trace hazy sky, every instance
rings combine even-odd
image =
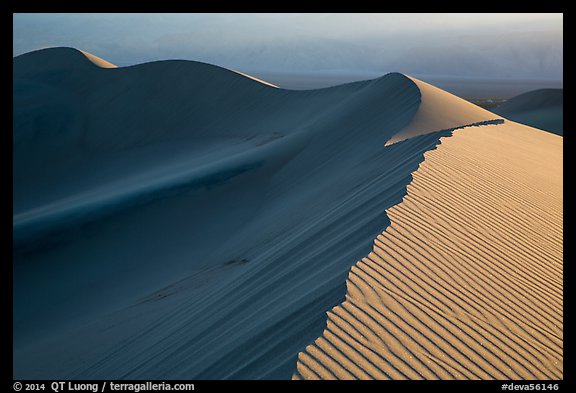
[[[563,14],[346,14],[223,14],[14,14],[13,51],[14,56],[33,50],[53,46],[70,46],[85,50],[118,65],[127,65],[156,60],[183,59],[203,61],[244,71],[301,72],[340,72],[344,71],[384,73],[394,71],[423,75],[519,77],[526,78],[562,79],[563,41]]]

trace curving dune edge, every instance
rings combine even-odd
[[[119,67],[88,53],[71,48],[51,48],[14,57],[13,225],[14,245],[14,379],[560,379],[562,372],[562,138],[505,119],[414,78],[396,72],[371,80],[309,91],[286,90],[232,70],[194,61],[174,60]]]
[[[348,276],[346,301],[329,312],[327,327],[322,336],[300,354],[295,379],[563,379],[562,190],[562,138],[545,132],[511,122],[505,124],[457,130],[435,150],[427,152],[402,202],[388,210],[391,224],[374,242],[373,251],[354,266]]]

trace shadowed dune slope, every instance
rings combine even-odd
[[[373,251],[356,263],[348,276],[346,301],[329,311],[327,326],[323,334],[300,354],[294,379],[563,379],[562,218],[562,137],[508,121],[504,124],[456,130],[451,138],[443,138],[437,149],[425,154],[425,160],[417,170],[402,202],[387,211],[392,224],[374,241]]]
[[[558,135],[563,135],[563,89],[539,89],[519,95],[505,102],[493,110],[493,112],[512,120],[526,125],[548,131]]]
[[[387,226],[386,208],[399,202],[424,151],[434,147],[440,135],[434,133],[385,150],[384,142],[406,124],[417,110],[421,96],[415,85],[401,74],[390,74],[379,79],[315,91],[295,92],[274,88],[220,67],[188,61],[165,61],[124,68],[98,68],[81,53],[69,47],[34,52],[14,59],[14,241],[14,352],[15,376],[37,378],[291,378],[298,352],[323,330],[324,312],[343,299],[345,275],[353,262],[367,251],[373,237]]]
[[[290,379],[297,368],[307,378],[297,357],[326,328],[326,312],[346,301],[346,278],[353,263],[368,254],[375,238],[389,227],[388,211],[413,190],[412,172],[421,173],[437,144],[453,130],[475,124],[455,133],[471,137],[482,152],[489,148],[495,130],[513,130],[502,134],[503,144],[514,131],[518,144],[507,162],[542,151],[541,161],[548,157],[548,139],[537,146],[531,142],[538,131],[512,124],[415,79],[394,72],[377,79],[316,90],[293,91],[275,87],[213,65],[189,61],[163,61],[118,68],[71,48],[52,48],[14,57],[14,197],[13,218],[14,250],[14,377],[21,379]],[[420,287],[404,279],[408,296],[428,311],[405,313],[406,318],[441,315],[454,321],[482,296],[495,303],[496,293],[474,292],[461,286],[459,297],[446,295],[442,287],[421,291],[432,277],[426,269],[460,269],[464,274],[453,279],[513,287],[497,291],[504,298],[524,295],[524,285],[539,289],[552,286],[548,293],[557,303],[559,260],[539,276],[540,284],[527,274],[536,270],[537,254],[545,260],[561,246],[556,227],[557,211],[536,219],[531,213],[538,208],[539,183],[525,185],[518,177],[525,169],[508,164],[509,171],[498,171],[499,156],[487,155],[499,194],[478,194],[477,203],[488,204],[481,213],[471,204],[472,219],[492,218],[492,209],[527,208],[516,222],[500,215],[495,229],[473,226],[469,233],[489,235],[491,230],[509,229],[495,240],[511,247],[509,259],[526,253],[527,265],[518,265],[518,280],[502,281],[494,267],[505,264],[496,247],[464,239],[456,246],[432,247],[418,271],[405,270]],[[489,344],[499,347],[507,336],[520,352],[550,346],[550,360],[559,357],[558,338],[545,338],[559,330],[540,320],[527,325],[544,312],[535,300],[533,305],[520,305],[524,319],[502,319]],[[467,198],[468,188],[484,181],[483,172],[475,172],[476,156],[446,165],[464,172],[463,181],[450,183],[451,193],[435,205],[443,219],[465,220],[452,206],[453,198]],[[510,236],[536,240],[534,232],[543,219],[553,230],[537,246],[520,243],[516,248],[506,243]],[[422,227],[429,239],[439,231],[430,215],[435,211],[422,209],[421,217],[410,217],[411,226]],[[458,370],[469,367],[468,375],[497,372],[475,365],[457,366],[463,358],[451,352],[445,361]],[[451,261],[474,252],[470,268],[457,264],[445,267],[447,260],[432,257],[443,251]],[[448,340],[464,354],[477,336],[462,338],[457,331]],[[473,315],[471,324],[500,313],[496,306]],[[548,207],[557,209],[556,183],[550,184]],[[548,178],[551,161],[529,175]],[[346,376],[329,368],[345,361],[326,362],[327,375]],[[430,173],[432,183],[445,193],[445,184]],[[433,308],[425,303],[434,296],[442,301]],[[548,302],[553,311],[551,320],[558,321],[556,304]],[[363,328],[352,320],[348,334]],[[508,187],[517,187],[521,192],[514,200]],[[452,138],[444,138],[440,150],[445,152]],[[355,316],[359,322],[372,324],[366,317]],[[534,290],[525,296],[545,296]],[[447,236],[461,233],[450,228]],[[492,282],[483,273],[495,274]],[[368,363],[357,363],[364,371]]]

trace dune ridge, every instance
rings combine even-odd
[[[426,158],[415,173],[403,202],[387,210],[392,224],[374,241],[373,251],[354,266],[348,276],[346,301],[328,312],[328,323],[324,333],[300,355],[294,379],[563,379],[562,222],[562,138],[511,122],[500,125],[454,131],[453,137],[443,139],[438,148],[425,154]]]
[[[514,97],[493,109],[493,112],[505,117],[510,120],[530,126],[548,131],[558,135],[563,135],[563,89],[539,89],[524,93]]]
[[[422,100],[417,112],[406,127],[386,142],[386,146],[415,136],[426,134],[433,131],[438,131],[442,130],[449,131],[469,126],[478,125],[496,124],[502,121],[500,117],[476,105],[461,99],[452,94],[412,77],[408,76],[406,77],[415,84],[422,96],[427,98]]]
[[[98,66],[102,68],[117,68],[117,66],[103,59],[88,52],[80,50],[81,53],[85,56],[93,63]]]

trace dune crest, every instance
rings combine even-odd
[[[388,145],[416,136],[435,131],[446,130],[452,130],[471,125],[487,124],[500,122],[501,118],[482,108],[436,87],[412,77],[405,76],[418,86],[421,96],[421,103],[416,113],[410,122],[403,130],[392,137],[385,145]]]
[[[102,68],[117,68],[117,66],[103,59],[85,51],[80,50],[91,62],[98,66]]]
[[[323,335],[300,354],[294,379],[563,379],[562,223],[562,138],[511,122],[504,124],[456,130],[451,138],[444,138],[437,149],[426,153],[426,159],[415,173],[403,202],[387,210],[392,224],[375,240],[373,251],[354,266],[348,276],[346,301],[328,312],[328,323]]]

